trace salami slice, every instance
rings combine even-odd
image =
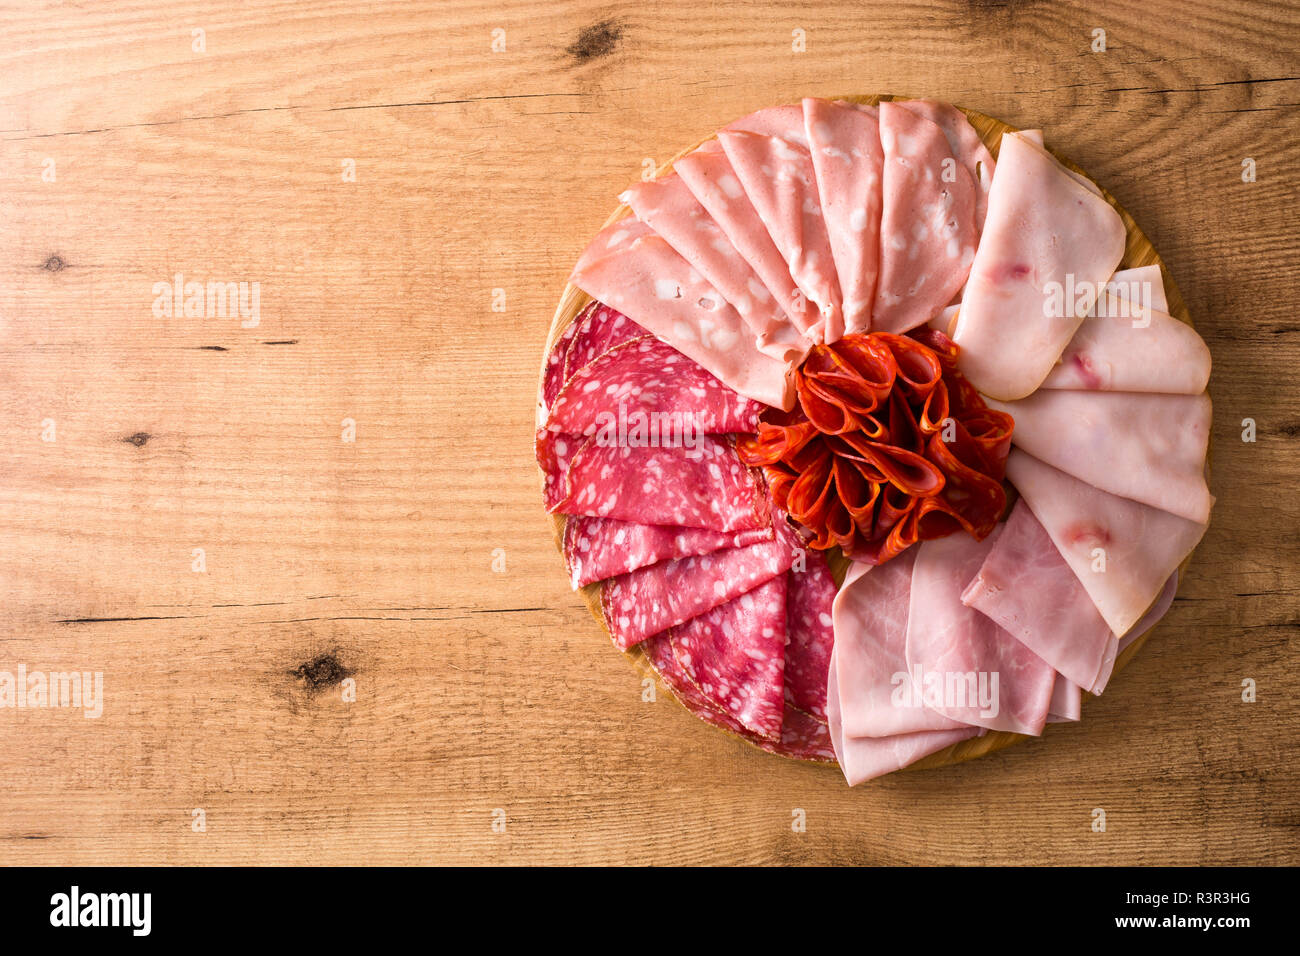
[[[735,734],[767,752],[802,760],[833,763],[835,757],[828,727],[805,714],[788,708],[784,712],[780,739],[775,741],[760,737],[747,729],[739,722],[713,705],[688,678],[678,662],[667,634],[660,634],[646,641],[641,645],[651,666],[677,699],[690,713],[707,723]]]
[[[601,599],[605,620],[616,646],[625,650],[652,636],[707,612],[785,573],[793,562],[795,545],[783,517],[776,521],[777,534],[772,541],[654,565],[609,580],[602,589]]]
[[[770,527],[730,533],[694,528],[642,524],[588,516],[571,516],[567,521],[564,534],[564,554],[572,585],[575,590],[594,582],[623,574],[665,561],[707,554],[728,548],[743,547],[772,539],[774,534]]]
[[[786,578],[779,575],[763,585],[669,630],[673,651],[683,672],[708,700],[754,734],[776,741],[780,739],[783,717],[783,677],[786,635]]]
[[[632,339],[649,334],[646,330],[622,313],[598,301],[592,301],[574,322],[572,327],[575,331],[566,350],[563,366],[565,383],[585,366],[608,351]]]
[[[832,608],[837,591],[837,587],[828,564],[821,555],[810,551],[807,555],[807,566],[802,570],[792,567],[788,574],[786,616],[785,681],[784,693],[787,704],[822,722],[826,721],[827,676],[834,639]]]
[[[730,532],[769,527],[770,511],[761,477],[741,463],[731,443],[708,435],[697,436],[693,447],[624,447],[600,445],[598,435],[587,439],[566,461],[564,454],[576,439],[562,434],[538,443],[562,451],[549,451],[539,446],[539,459],[548,471],[547,504],[549,512],[607,518],[651,524],[674,525]],[[549,468],[558,470],[553,480]]]
[[[669,444],[703,434],[748,433],[756,431],[763,406],[734,392],[700,365],[653,336],[642,335],[615,346],[577,369],[552,401],[546,428],[552,432],[588,436],[601,432],[607,444]]]
[[[583,325],[585,312],[563,331],[548,355],[544,375],[542,393],[542,403],[543,411],[539,418],[539,428],[544,421],[551,405],[563,386],[565,379],[565,362],[569,348],[576,334]],[[589,310],[597,304],[593,303]]]

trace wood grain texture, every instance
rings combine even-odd
[[[863,3],[569,4],[356,2],[130,3],[107,5],[0,4],[0,599],[0,668],[102,670],[107,702],[97,721],[66,709],[0,710],[0,851],[7,862],[1154,863],[1300,862],[1297,666],[1300,321],[1293,316],[1300,252],[1292,212],[1300,166],[1300,10],[1295,3]],[[834,770],[768,758],[700,724],[661,694],[653,701],[568,588],[539,502],[531,446],[535,378],[555,300],[577,253],[639,170],[760,105],[855,89],[932,94],[1022,126],[1034,125],[1116,197],[1154,241],[1214,356],[1216,515],[1165,625],[1082,722],[972,763],[899,775],[850,791]],[[261,320],[155,318],[152,288],[174,276],[261,283]],[[1258,702],[1241,702],[1242,679],[1258,681]],[[1107,30],[1107,52],[1090,52],[1093,28]],[[206,573],[191,572],[192,548],[205,549]],[[356,702],[341,700],[342,675],[356,682]],[[1241,182],[1245,157],[1258,163],[1257,182]],[[1241,441],[1243,418],[1257,421],[1257,441]],[[207,832],[191,830],[192,809],[206,810]],[[340,441],[343,418],[356,421],[356,442]],[[1090,829],[1096,807],[1107,810],[1107,832]],[[342,182],[342,160],[356,160],[356,182]],[[806,52],[792,53],[792,30],[805,30]]]

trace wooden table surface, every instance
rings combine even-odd
[[[16,863],[1300,863],[1297,673],[1300,441],[1297,191],[1300,184],[1300,8],[1294,3],[823,3],[423,3],[261,0],[222,4],[138,0],[112,4],[3,3],[0,27],[0,670],[103,672],[104,704],[98,720],[71,708],[0,709],[0,861]],[[641,169],[760,105],[850,92],[897,92],[941,97],[1045,134],[1119,198],[1159,248],[1214,355],[1214,519],[1164,626],[1081,722],[976,762],[846,788],[837,771],[768,757],[696,722],[661,691],[652,695],[569,590],[541,505],[531,443],[536,376],[549,318],[572,261]],[[162,285],[185,280],[259,283],[258,317],[159,315]]]

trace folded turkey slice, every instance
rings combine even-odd
[[[1207,486],[1204,471],[1211,421],[1211,403],[1208,395],[1041,390],[1017,402],[988,401],[991,407],[1010,413],[1015,421],[1012,443],[1038,459],[1100,489],[1163,510],[1198,523],[1206,523],[1214,500]]]
[[[721,144],[716,140],[711,140],[686,156],[674,161],[674,170],[752,268],[777,301],[798,334],[805,335],[820,316],[793,281],[787,264],[741,184]]]
[[[1093,304],[1071,296],[1058,310],[1052,284],[1076,289],[1099,288],[1110,278],[1124,253],[1126,234],[1122,220],[1091,183],[1067,169],[1046,150],[1021,134],[1005,133],[1002,138],[997,167],[989,195],[988,214],[954,329],[962,371],[982,393],[1004,400],[1020,399],[1034,391],[1047,377]]]
[[[619,310],[650,332],[688,356],[742,396],[788,410],[794,399],[788,365],[759,351],[742,318],[723,296],[665,241],[642,223],[622,219],[600,231],[581,257],[570,281],[594,298]]]
[[[928,691],[934,687],[942,690],[942,699],[926,697],[926,705],[952,719],[989,729],[1040,735],[1049,713],[1057,673],[1049,664],[987,616],[961,603],[962,592],[979,570],[998,537],[997,531],[981,542],[961,533],[920,543],[913,568],[905,653],[910,673],[920,673]]]
[[[1111,673],[1118,641],[1056,545],[1023,498],[1016,503],[1003,529],[974,578],[962,593],[962,603],[981,612],[1020,641],[1070,682],[1100,695]]]
[[[881,180],[883,165],[877,111],[809,97],[803,101],[804,123],[817,180],[818,194],[842,295],[845,333],[869,332],[879,265],[879,239],[882,201]]]
[[[945,132],[936,124],[895,102],[880,103],[879,128],[883,154],[880,266],[872,318],[872,330],[902,333],[928,322],[948,304],[968,279],[978,237],[975,222],[976,185],[966,167],[954,156]]]
[[[1008,457],[1007,476],[1047,532],[1111,630],[1122,637],[1130,631],[1159,596],[1175,570],[1198,543],[1207,526],[1104,491],[1047,464],[1015,448]]]
[[[771,292],[678,175],[674,175],[635,184],[619,197],[632,208],[637,218],[660,236],[726,298],[742,317],[754,335],[759,350],[777,359],[797,364],[813,343],[800,336]]]
[[[742,186],[787,265],[791,277],[807,299],[815,306],[818,315],[805,332],[816,343],[834,343],[845,331],[839,280],[822,211],[814,166],[808,149],[788,139],[742,130],[722,130],[717,136]]]

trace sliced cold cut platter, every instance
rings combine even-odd
[[[622,204],[580,256],[553,320],[539,389],[536,448],[545,500],[571,580],[618,647],[650,667],[692,714],[773,754],[838,764],[851,785],[900,769],[966,760],[1080,717],[1083,699],[1104,692],[1165,612],[1208,521],[1209,355],[1154,250],[1128,214],[1036,130],[1019,131],[982,114],[919,98],[858,97],[766,108],[736,121],[621,194]]]

